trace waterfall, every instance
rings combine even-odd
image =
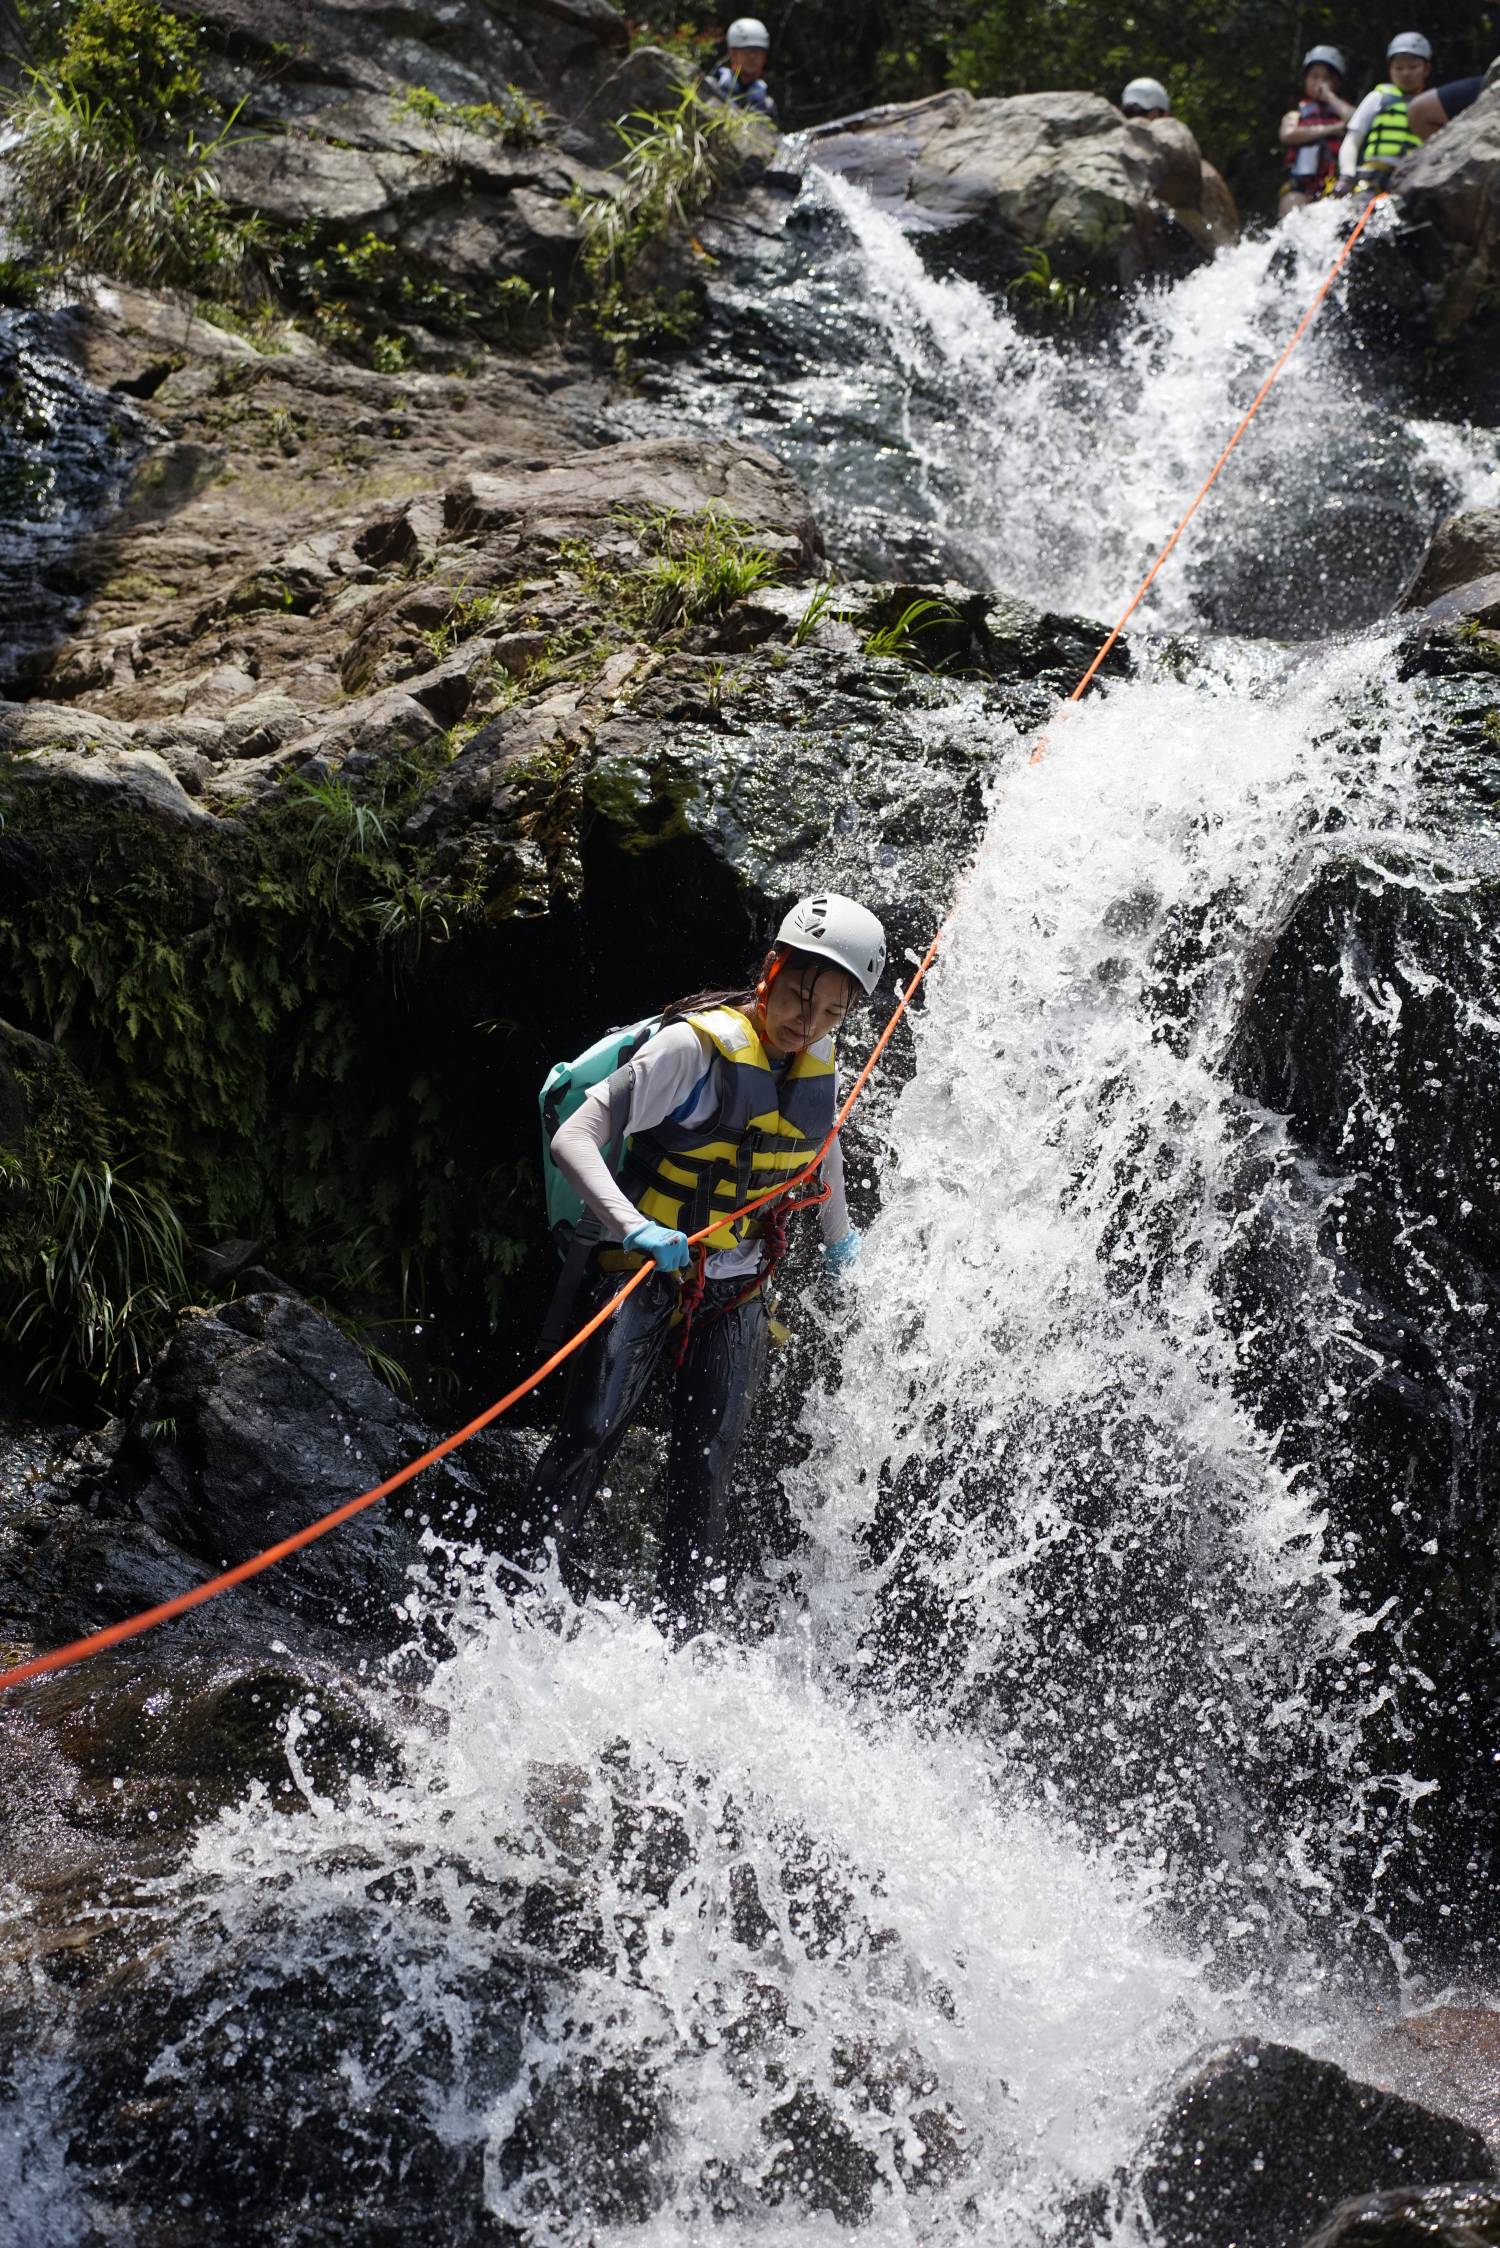
[[[130,398],[98,392],[46,337],[45,321],[34,313],[0,311],[0,383],[4,389],[6,421],[0,453],[0,681],[25,677],[27,663],[51,646],[60,623],[78,603],[79,589],[68,573],[69,550],[81,532],[105,512],[146,443],[146,424]]]
[[[1315,206],[1272,235],[1249,238],[1171,287],[1139,291],[1102,340],[1065,319],[1040,336],[972,283],[934,277],[899,224],[848,181],[813,172],[777,265],[755,267],[725,288],[713,357],[666,378],[635,421],[661,427],[661,412],[758,437],[796,469],[814,496],[835,548],[879,576],[934,569],[1080,613],[1113,618],[1179,518],[1313,296],[1337,249],[1340,210]],[[1490,434],[1429,422],[1397,389],[1399,378],[1348,333],[1335,292],[1258,417],[1253,434],[1151,594],[1143,618],[1166,629],[1206,626],[1297,640],[1367,623],[1401,592],[1440,513],[1500,494]]]
[[[1332,829],[1374,852],[1417,835],[1416,722],[1379,619],[1410,568],[1424,513],[1488,497],[1478,441],[1401,417],[1332,309],[1152,598],[1134,672],[1056,721],[1042,762],[1013,730],[994,730],[988,826],[917,1025],[917,1074],[881,1117],[883,1207],[847,1299],[802,1311],[837,1372],[804,1405],[809,1451],[787,1480],[805,1544],[779,1576],[764,1636],[670,1645],[624,1603],[571,1608],[554,1583],[525,1590],[479,1551],[432,1555],[452,1650],[418,1690],[370,1684],[367,1703],[400,1752],[331,1800],[300,1753],[322,1719],[314,1696],[289,1734],[295,1817],[257,1789],[198,1833],[185,1866],[100,1905],[158,1917],[173,2001],[144,2089],[215,2127],[214,2099],[258,2100],[293,2135],[336,2105],[350,2177],[413,2116],[472,2161],[490,2208],[536,2242],[828,2241],[1037,2243],[1131,2157],[1173,2072],[1210,2041],[1255,2030],[1339,2051],[1383,1931],[1355,1902],[1423,1781],[1375,1756],[1367,1732],[1400,1651],[1399,1623],[1360,1606],[1316,1478],[1256,1411],[1254,1324],[1239,1291],[1247,1244],[1272,1237],[1297,1284],[1299,1331],[1337,1361],[1337,1304],[1317,1231],[1323,1195],[1278,1118],[1235,1095],[1224,1064],[1258,943]],[[756,287],[759,322],[797,364],[777,386],[719,360],[666,383],[673,416],[760,426],[803,476],[838,546],[895,570],[918,558],[1043,604],[1112,616],[1196,486],[1330,259],[1335,214],[1320,210],[1138,303],[1122,332],[1092,352],[1033,336],[968,285],[931,278],[897,228],[844,184],[812,190],[816,225]],[[980,697],[959,686],[928,723],[970,736]],[[1359,626],[1351,638],[1300,654],[1266,642]]]

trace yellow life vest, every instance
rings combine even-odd
[[[684,1017],[711,1049],[710,1065],[716,1098],[712,1110],[689,1124],[670,1118],[633,1137],[621,1175],[622,1188],[646,1218],[689,1234],[800,1170],[821,1145],[835,1115],[835,1055],[831,1036],[795,1055],[782,1070],[774,1072],[752,1021],[737,1009],[722,1007]],[[757,1223],[753,1217],[717,1227],[705,1244],[711,1251],[735,1247]]]
[[[1408,115],[1408,98],[1392,83],[1383,83],[1374,90],[1382,97],[1382,105],[1367,131],[1359,156],[1359,170],[1362,177],[1371,178],[1386,175],[1402,157],[1422,144],[1419,137],[1411,128]]]

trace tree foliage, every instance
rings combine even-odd
[[[768,76],[789,126],[815,122],[881,102],[914,98],[957,83],[981,95],[1009,95],[1064,88],[1093,91],[1116,101],[1128,77],[1148,72],[1168,85],[1176,108],[1247,207],[1270,208],[1281,177],[1276,125],[1298,89],[1300,56],[1311,43],[1332,39],[1350,57],[1349,96],[1354,99],[1380,76],[1386,42],[1395,31],[1424,27],[1435,44],[1438,81],[1482,71],[1500,49],[1500,6],[1493,0],[1444,0],[1441,8],[1415,0],[1378,0],[1373,8],[1339,0],[1132,0],[1123,8],[1108,0],[790,0],[768,18],[773,40]],[[726,16],[702,0],[683,0],[657,29],[676,37],[721,28]]]

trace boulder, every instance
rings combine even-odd
[[[908,229],[935,270],[960,272],[988,286],[1002,285],[1023,271],[1039,249],[1055,270],[1106,287],[1130,284],[1150,274],[1182,270],[1233,236],[1232,201],[1217,174],[1206,186],[1204,165],[1190,133],[1177,121],[1132,122],[1097,95],[1059,92],[980,100],[957,88],[918,102],[875,110],[817,128],[811,137],[811,160],[823,169],[854,180]]]
[[[1484,2006],[1439,2005],[1402,2018],[1375,2032],[1361,2047],[1355,2059],[1360,2076],[1423,2105],[1454,2116],[1478,2129],[1492,2146],[1500,2147],[1500,2014]]]
[[[420,158],[337,146],[301,133],[240,142],[226,149],[216,165],[222,191],[232,207],[253,210],[296,227],[312,220],[350,229],[378,228],[389,224],[397,207],[430,196],[431,174]]]
[[[309,103],[361,93],[396,96],[423,84],[453,104],[498,100],[514,83],[557,104],[564,114],[588,97],[630,40],[625,20],[607,0],[511,0],[502,14],[475,0],[445,0],[440,8],[421,0],[394,0],[377,14],[329,0],[205,0],[195,11],[233,56],[261,63],[251,114],[296,114]]]
[[[1425,2190],[1399,2189],[1353,2199],[1339,2206],[1306,2242],[1304,2248],[1500,2248],[1500,2188],[1485,2182],[1444,2185]]]
[[[1391,184],[1406,225],[1402,253],[1425,285],[1428,312],[1442,334],[1450,337],[1470,323],[1493,326],[1495,289],[1500,277],[1500,79],[1493,73],[1479,100],[1398,165]]]
[[[1401,606],[1412,609],[1478,578],[1500,572],[1500,507],[1490,507],[1447,518],[1439,525],[1416,581]]]
[[[572,276],[580,232],[570,196],[604,183],[579,154],[590,144],[587,132],[559,145],[572,114],[590,108],[628,44],[627,25],[607,0],[521,0],[499,12],[476,0],[447,0],[442,8],[397,4],[374,15],[327,0],[303,8],[288,1],[209,0],[199,11],[214,44],[233,58],[218,65],[220,98],[240,105],[238,129],[215,158],[215,173],[232,207],[270,220],[274,229],[311,229],[336,274],[330,282],[316,266],[310,284],[313,298],[363,296],[399,314],[402,291],[392,291],[398,255],[428,318],[467,326],[483,315],[494,278],[520,277],[539,289],[565,288]],[[369,235],[380,246],[359,265],[347,258]],[[518,89],[532,98],[529,109],[517,108]]]
[[[1296,2248],[1332,2203],[1378,2188],[1427,2185],[1458,2177],[1481,2179],[1494,2176],[1494,2165],[1478,2132],[1350,2078],[1342,2069],[1287,2046],[1248,2039],[1232,2045],[1194,2073],[1178,2092],[1154,2135],[1139,2173],[1139,2191],[1164,2248]]]
[[[146,1607],[281,1540],[427,1449],[435,1435],[370,1369],[362,1353],[323,1315],[293,1296],[248,1294],[182,1321],[121,1417],[81,1444],[24,1508],[7,1515],[0,1539],[0,1638],[18,1647],[55,1645]],[[488,1518],[505,1505],[524,1456],[509,1439],[493,1438],[454,1458],[251,1583],[188,1613],[169,1626],[177,1649],[263,1647],[273,1627],[296,1651],[352,1659],[402,1642],[412,1628],[403,1610],[420,1522]]]
[[[1434,742],[1429,785],[1440,786],[1455,806],[1444,860],[1368,844],[1305,869],[1255,968],[1226,1065],[1254,1111],[1286,1117],[1291,1135],[1287,1191],[1315,1212],[1320,1253],[1329,1260],[1310,1304],[1300,1263],[1286,1270],[1271,1227],[1265,1239],[1247,1233],[1220,1282],[1245,1335],[1266,1419],[1288,1470],[1307,1464],[1355,1560],[1347,1582],[1360,1607],[1400,1604],[1400,1656],[1392,1744],[1404,1770],[1440,1784],[1412,1847],[1485,1865],[1493,1845],[1494,1428],[1500,1423],[1500,1213],[1491,1186],[1500,1157],[1493,993],[1500,885],[1487,869],[1493,851],[1495,682],[1455,674],[1421,688]],[[1491,1897],[1477,1872],[1472,1884],[1474,1934]],[[1387,1874],[1388,1910],[1404,1915],[1398,1884]],[[1445,856],[1468,836],[1472,869]]]
[[[423,151],[346,145],[339,131],[342,115],[337,109],[307,118],[293,131],[238,143],[226,151],[217,171],[230,205],[290,227],[312,226],[357,241],[367,235],[421,263],[423,271],[472,288],[496,277],[518,276],[538,287],[567,285],[577,257],[581,227],[569,199],[579,190],[602,188],[603,178],[562,155],[508,149],[476,133],[459,131]],[[414,137],[413,127],[393,126],[403,145]],[[383,277],[379,264],[370,266],[371,285],[378,289]]]
[[[518,533],[527,545],[550,544],[588,532],[602,548],[640,545],[630,520],[663,515],[699,516],[712,510],[730,515],[771,541],[783,542],[797,562],[805,565],[821,552],[821,538],[802,487],[772,456],[739,440],[671,437],[624,442],[534,467],[471,477],[448,488],[443,506],[448,534],[458,540],[496,532]]]
[[[107,796],[161,824],[187,827],[205,822],[212,815],[187,792],[167,761],[152,750],[94,744],[46,748],[0,763],[0,800],[19,789],[60,779],[75,790]]]

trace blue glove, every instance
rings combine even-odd
[[[860,1255],[860,1234],[852,1225],[838,1241],[821,1245],[825,1268],[835,1280],[842,1284]]]
[[[691,1258],[690,1244],[684,1234],[650,1221],[643,1221],[624,1235],[624,1246],[651,1256],[660,1272],[677,1272],[686,1268]]]

